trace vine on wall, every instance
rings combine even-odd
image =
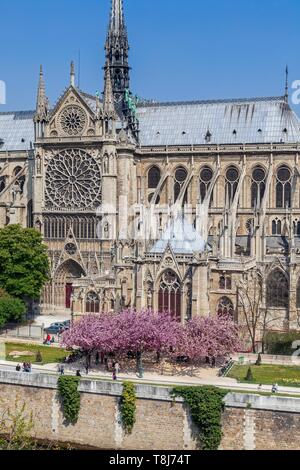
[[[123,390],[121,399],[120,408],[122,423],[124,429],[126,433],[130,434],[131,433],[136,420],[136,397],[135,386],[132,382],[127,382],[123,384]]]
[[[60,397],[62,400],[63,410],[66,421],[72,424],[76,424],[79,415],[80,407],[80,394],[78,388],[80,377],[60,376],[58,380],[58,389]]]
[[[177,387],[173,389],[172,394],[175,397],[182,397],[185,403],[188,407],[190,411],[192,419],[198,430],[198,445],[203,450],[218,450],[222,436],[221,421],[224,405],[223,400],[228,392],[212,386],[204,386],[202,387]]]

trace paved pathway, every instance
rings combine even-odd
[[[143,379],[137,377],[137,375],[133,373],[124,374],[120,373],[118,377],[119,381],[131,380],[137,383],[152,384],[168,386],[178,385],[179,386],[184,385],[188,386],[193,385],[210,385],[235,391],[257,392],[271,393],[271,385],[263,385],[260,389],[257,384],[246,384],[238,383],[235,379],[218,377],[216,369],[213,376],[210,369],[208,374],[207,369],[203,369],[203,373],[201,377],[177,376],[164,376],[152,373],[145,372]],[[112,380],[111,374],[107,372],[99,372],[91,370],[88,376],[81,371],[82,377],[91,380]],[[59,375],[57,371],[57,364],[48,364],[44,366],[33,365],[32,373],[49,373]],[[279,386],[279,394],[300,396],[300,388],[294,387],[287,387]],[[6,370],[15,371],[16,363],[5,361],[0,361],[0,370]],[[65,365],[65,371],[68,376],[70,374],[75,375],[76,365]]]

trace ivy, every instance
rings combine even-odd
[[[135,386],[132,382],[127,382],[123,384],[123,390],[121,399],[120,408],[122,423],[124,429],[126,433],[130,434],[131,433],[136,420],[136,397]]]
[[[204,386],[202,387],[177,387],[173,389],[172,394],[174,398],[179,396],[183,398],[190,411],[191,417],[198,430],[198,445],[203,450],[218,450],[222,436],[221,422],[222,412],[224,408],[223,400],[227,393],[225,390],[222,390],[212,386]]]
[[[62,400],[63,410],[66,421],[72,424],[76,424],[79,415],[80,407],[80,394],[78,388],[80,377],[60,376],[58,380],[58,388],[60,396]]]

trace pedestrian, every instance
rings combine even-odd
[[[120,366],[117,360],[114,365],[114,369],[116,373],[117,377],[119,374]]]
[[[81,377],[81,374],[79,369],[78,371],[77,369],[76,374],[77,377]]]
[[[87,376],[89,373],[89,367],[88,362],[85,367],[86,373]]]
[[[213,369],[216,365],[216,358],[214,357],[212,357],[212,364],[211,366]]]
[[[272,393],[276,393],[277,390],[276,385],[277,384],[272,384]]]
[[[28,363],[28,372],[31,373],[32,371],[32,364],[30,363]]]
[[[114,368],[112,377],[115,382],[117,379],[116,371]]]
[[[63,375],[64,375],[65,371],[64,369],[64,365],[61,365],[60,368],[60,374]]]
[[[95,364],[98,365],[100,360],[100,356],[98,351],[97,351],[95,360]]]
[[[19,372],[21,371],[21,367],[19,363],[16,367],[16,371]]]

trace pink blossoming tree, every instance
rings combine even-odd
[[[69,347],[80,347],[89,355],[94,352],[126,354],[131,351],[137,357],[137,369],[142,376],[142,357],[144,352],[155,352],[159,355],[186,356],[195,361],[204,357],[214,357],[225,356],[236,351],[241,347],[238,327],[230,316],[196,317],[183,325],[179,323],[168,313],[157,313],[149,309],[138,311],[131,309],[126,309],[117,314],[88,315],[75,322],[68,331],[63,334],[62,345]]]

